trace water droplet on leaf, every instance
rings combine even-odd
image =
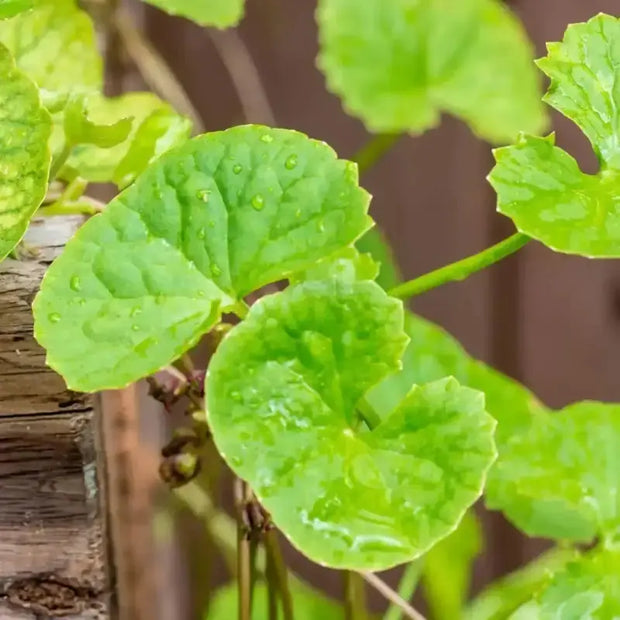
[[[265,143],[269,143],[273,142],[273,136],[272,136],[269,134],[263,134],[260,139],[261,141]]]
[[[48,318],[50,322],[54,323],[58,323],[61,319],[61,315],[58,313],[54,312],[54,313],[49,314]]]
[[[252,198],[251,202],[252,206],[255,210],[262,210],[264,206],[264,199],[262,195],[261,194],[257,194]]]
[[[297,165],[298,161],[298,155],[294,154],[288,157],[285,163],[285,168],[289,170],[293,170]]]
[[[133,326],[132,324],[132,330],[135,332],[140,331],[140,327],[138,325],[134,324]]]
[[[221,275],[221,270],[219,266],[215,264],[211,265],[211,271],[212,275],[217,277],[217,276]]]
[[[325,223],[322,219],[317,222],[317,229],[319,232],[323,232],[325,229]]]
[[[81,288],[81,284],[80,277],[76,275],[75,275],[71,278],[70,283],[70,288],[74,291],[79,291]]]
[[[206,235],[206,231],[205,228],[201,228],[198,232],[198,238],[201,239],[205,239]]]
[[[142,311],[141,307],[137,306],[131,309],[130,316],[133,317],[140,315],[142,312]]]
[[[198,199],[205,203],[207,203],[208,202],[211,191],[206,189],[202,189],[202,190],[197,191],[196,196]]]
[[[243,169],[243,166],[239,164],[235,164],[232,169],[234,174],[237,175],[241,173]]]

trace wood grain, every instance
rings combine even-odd
[[[107,532],[103,507],[104,465],[98,457],[99,431],[92,398],[69,392],[61,378],[45,366],[45,354],[33,338],[31,304],[47,267],[80,223],[80,218],[51,218],[33,224],[26,241],[33,254],[19,261],[7,260],[0,265],[0,450],[0,619],[66,618],[110,619],[111,590],[107,558]]]

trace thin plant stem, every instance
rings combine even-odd
[[[400,580],[398,588],[398,594],[404,601],[410,601],[414,594],[421,576],[424,564],[423,559],[420,558],[413,561],[407,565]],[[384,615],[383,620],[402,620],[402,611],[398,605],[392,603]]]
[[[357,162],[360,175],[367,171],[383,157],[399,139],[402,134],[375,134],[353,157],[353,161]]]
[[[230,310],[241,319],[245,319],[249,313],[250,307],[244,300],[239,300],[235,306]]]
[[[367,572],[359,573],[366,581],[389,601],[393,604],[397,606],[403,615],[412,620],[426,620],[424,616],[415,609],[396,592],[381,579],[373,573]]]
[[[367,620],[366,603],[365,589],[363,580],[359,574],[353,571],[344,571],[343,575],[344,581],[344,586],[345,620]]]
[[[74,145],[66,141],[61,151],[55,159],[52,162],[49,173],[49,179],[54,181],[69,158]]]
[[[403,299],[413,297],[449,282],[460,281],[516,252],[530,241],[530,237],[521,233],[516,233],[506,239],[476,254],[445,266],[399,285],[389,291],[390,295]]]
[[[231,79],[245,118],[247,122],[260,123],[273,126],[276,122],[275,117],[257,67],[243,40],[236,30],[232,29],[221,31],[210,28],[209,33],[212,42]]]
[[[120,9],[116,11],[114,25],[123,46],[147,84],[153,91],[166,98],[177,111],[186,116],[192,121],[195,133],[204,133],[204,124],[201,117],[184,88],[163,57],[136,26],[131,16],[127,11]]]
[[[272,528],[265,533],[264,542],[267,556],[272,565],[279,595],[282,602],[283,616],[285,620],[294,620],[293,605],[292,597],[289,586],[288,571],[283,559],[277,536],[277,531]]]
[[[278,587],[277,572],[276,572],[272,556],[270,554],[266,554],[266,558],[265,579],[267,584],[268,598],[268,620],[278,620]]]
[[[234,483],[235,497],[237,512],[237,572],[238,594],[238,620],[251,620],[252,603],[251,598],[251,593],[252,587],[251,580],[252,576],[251,561],[250,534],[244,517],[246,505],[247,485],[239,479],[235,479]]]
[[[370,403],[365,399],[367,398],[362,398],[357,404],[356,408],[359,414],[369,429],[372,430],[378,426],[382,422],[380,417]]]

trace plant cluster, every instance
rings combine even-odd
[[[248,124],[190,138],[191,122],[152,93],[129,93],[113,99],[103,95],[102,64],[91,19],[73,0],[0,0],[0,257],[14,253],[33,215],[92,214],[47,272],[34,304],[35,336],[47,352],[47,363],[77,392],[117,389],[169,368],[172,384],[151,383],[152,394],[168,405],[189,397],[193,423],[165,447],[162,474],[181,494],[200,469],[201,452],[210,441],[237,477],[239,516],[238,584],[219,593],[208,617],[249,617],[289,618],[340,618],[341,608],[285,572],[273,533],[277,527],[308,559],[349,573],[348,618],[361,618],[365,612],[355,596],[355,580],[360,574],[394,602],[385,618],[422,617],[407,603],[420,579],[434,619],[611,619],[620,617],[620,405],[587,401],[552,412],[525,388],[468,355],[446,332],[404,308],[402,300],[487,267],[534,239],[559,252],[597,258],[620,258],[620,19],[603,14],[571,27],[536,65],[552,81],[542,99],[531,47],[517,18],[497,0],[318,0],[319,62],[329,88],[377,137],[363,155],[365,167],[400,133],[419,134],[438,124],[441,112],[456,115],[481,137],[499,146],[489,180],[497,194],[498,211],[511,218],[519,231],[495,247],[404,283],[368,213],[370,195],[359,185],[357,164],[340,159],[329,146],[293,130]],[[469,576],[482,537],[472,507],[480,497],[529,536],[551,538],[558,546],[466,604]],[[598,174],[583,174],[574,158],[543,134],[549,122],[543,101],[576,123],[589,140],[601,164]],[[219,28],[235,25],[243,15],[243,0],[148,0],[161,9]],[[214,350],[206,372],[192,368],[186,354],[208,333]],[[90,183],[115,183],[120,193],[104,207],[85,194]],[[372,573],[407,563],[399,594],[392,591]],[[266,554],[247,552],[263,540]],[[282,290],[263,294],[274,283]]]

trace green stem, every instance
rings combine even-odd
[[[389,291],[390,295],[403,299],[415,296],[449,282],[464,280],[469,276],[493,264],[514,253],[524,246],[531,238],[521,233],[515,233],[510,237],[476,254],[438,269],[397,286]]]
[[[379,161],[382,157],[396,142],[401,136],[401,134],[376,134],[353,156],[353,161],[357,162],[360,175],[369,170],[373,165]]]
[[[344,579],[345,597],[345,616],[346,620],[367,620],[365,586],[363,581],[359,574],[353,571],[344,571],[343,575]]]
[[[277,532],[273,527],[265,533],[264,541],[266,552],[273,569],[278,591],[282,602],[284,620],[294,620],[293,603],[288,580],[288,571],[283,559],[279,544],[277,537]]]
[[[398,594],[404,601],[410,601],[414,594],[420,579],[423,567],[423,559],[417,559],[407,565],[399,583],[398,590]],[[394,603],[391,603],[382,620],[402,620],[402,611],[400,607]]]
[[[53,161],[50,168],[49,177],[50,181],[55,180],[63,166],[69,158],[74,145],[66,141],[62,150],[58,155]]]
[[[238,593],[238,620],[251,620],[252,610],[252,564],[250,540],[250,533],[247,527],[244,516],[246,507],[246,498],[248,494],[248,489],[247,484],[237,478],[234,482],[237,514],[237,571]]]
[[[398,607],[401,613],[407,618],[414,620],[426,620],[424,616],[415,609],[396,592],[374,573],[365,572],[361,574],[364,580],[366,581],[389,601]]]
[[[232,313],[233,313],[242,320],[246,318],[249,312],[250,308],[248,304],[243,300],[239,300],[235,306],[231,308]]]

